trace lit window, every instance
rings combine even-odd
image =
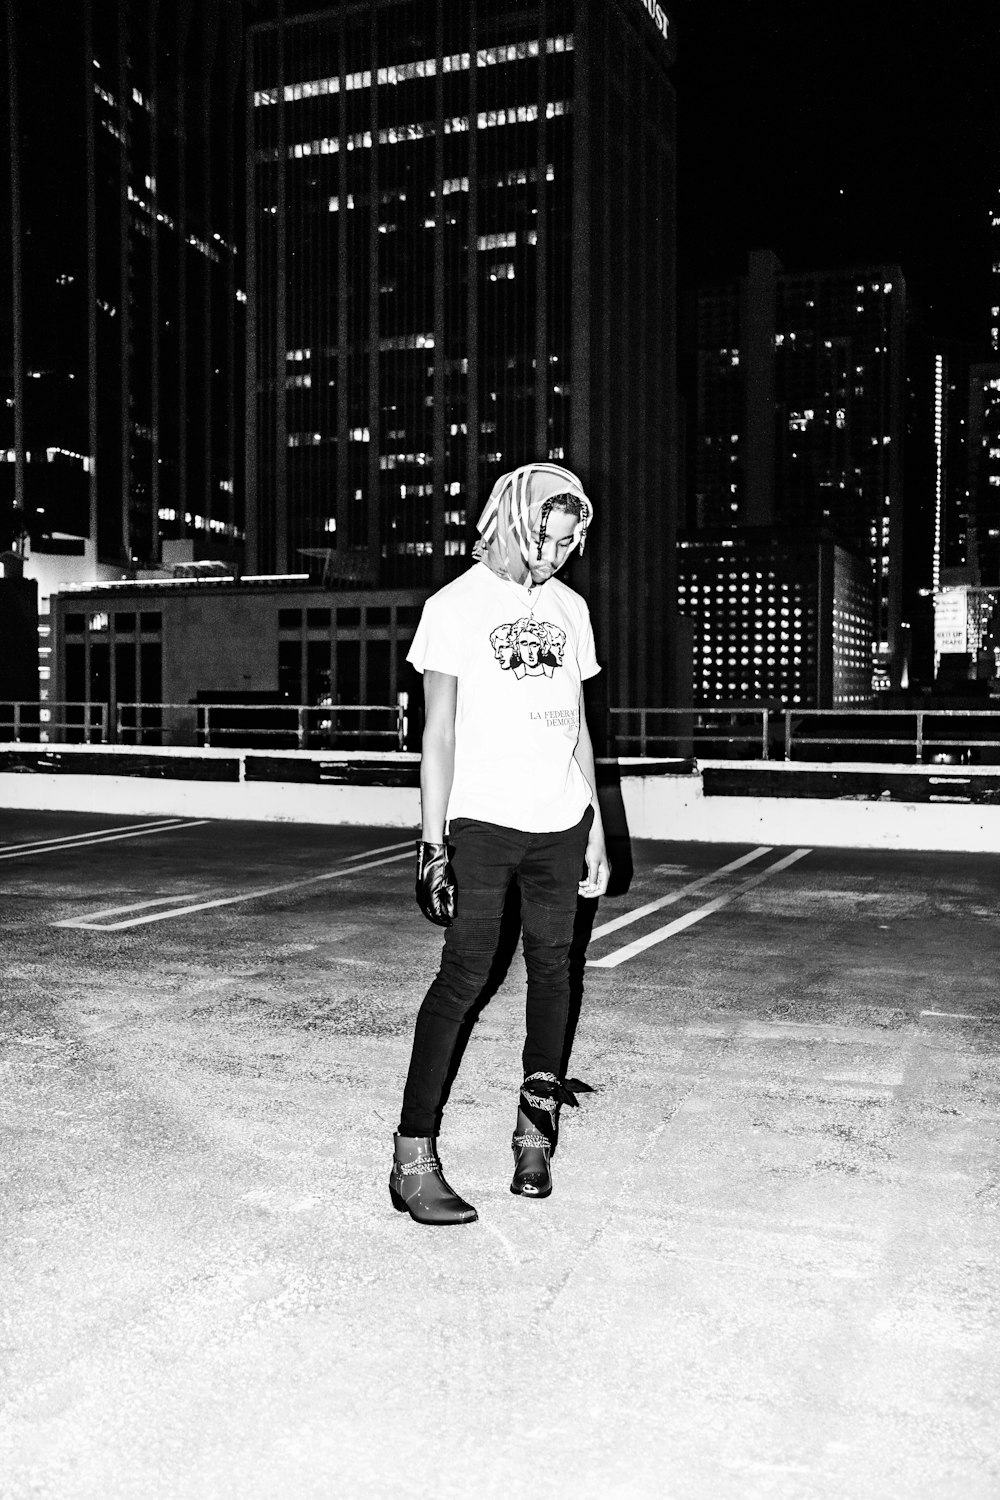
[[[510,231],[500,232],[479,236],[477,240],[477,247],[480,251],[501,248],[512,248],[516,243],[516,231]]]
[[[386,352],[397,350],[434,348],[434,338],[433,333],[416,333],[412,334],[390,336],[379,340],[379,351]]]

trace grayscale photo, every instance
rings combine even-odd
[[[0,1437],[0,1500],[510,1500],[544,1491],[578,1500],[999,1500],[1000,1436],[1000,17],[966,0],[935,13],[901,0],[0,0]]]

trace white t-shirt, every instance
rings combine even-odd
[[[428,599],[407,658],[418,672],[437,671],[458,678],[454,780],[448,806],[448,818],[467,817],[530,832],[553,832],[575,826],[591,801],[591,789],[574,757],[579,735],[581,682],[599,673],[588,607],[582,597],[554,577],[532,590],[499,578],[481,561]]]

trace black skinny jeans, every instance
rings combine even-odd
[[[569,953],[593,809],[589,807],[578,824],[561,832],[531,833],[465,818],[451,820],[452,866],[457,886],[456,917],[446,932],[441,967],[418,1012],[398,1134],[414,1138],[437,1134],[443,1090],[462,1023],[485,986],[498,945],[503,907],[510,881],[516,876],[520,885],[523,946],[527,970],[526,1039],[523,1051],[524,1075],[543,1070],[558,1075],[565,1038],[569,1003]]]

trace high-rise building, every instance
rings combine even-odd
[[[628,0],[348,0],[334,9],[259,0],[248,40],[249,186],[248,553],[254,568],[310,572],[348,587],[434,589],[466,566],[478,512],[498,475],[530,458],[554,458],[579,473],[595,501],[598,517],[585,556],[572,563],[571,581],[589,597],[612,692],[618,703],[663,703],[669,691],[676,496],[675,299],[675,99],[670,77],[674,28],[663,6]]]
[[[864,558],[820,529],[765,526],[683,532],[679,541],[679,611],[693,622],[693,684],[695,706],[767,704],[821,708],[863,706],[871,702],[872,578]]]
[[[242,534],[242,323],[245,269],[237,252],[245,222],[242,200],[242,15],[239,0],[83,0],[59,8],[6,3],[7,54],[0,124],[11,165],[1,176],[0,317],[8,356],[0,364],[0,545],[14,544],[45,591],[62,581],[131,571],[158,560],[163,538],[205,540],[209,550],[232,549]]]
[[[1000,337],[997,330],[1000,311],[992,303],[984,337],[977,345],[940,344],[935,359],[935,428],[941,451],[940,570],[945,575],[935,577],[935,585],[1000,587]],[[990,218],[992,242],[991,293],[995,303],[1000,299],[1000,212],[994,210]]]
[[[969,372],[969,412],[967,449],[968,465],[968,485],[971,498],[978,578],[974,581],[993,587],[1000,586],[1000,360],[972,363]]]
[[[898,685],[901,669],[902,456],[905,406],[904,361],[905,288],[898,266],[874,266],[837,271],[786,273],[771,252],[755,252],[741,281],[700,292],[698,302],[698,381],[693,472],[695,522],[698,527],[783,525],[823,527],[869,559],[875,598],[872,680],[875,689]]]
[[[994,587],[1000,586],[1000,193],[997,194],[989,213],[989,314],[986,340],[987,360],[971,365],[969,391],[969,487],[975,511],[979,569],[982,583]]]
[[[958,360],[943,353],[936,358],[937,386],[935,425],[941,456],[938,486],[938,528],[934,582],[935,622],[935,673],[954,688],[955,682],[978,677],[981,682],[1000,679],[1000,202],[999,198],[989,211],[988,314],[983,337],[976,346],[963,347]],[[949,444],[957,449],[948,484],[948,460]]]
[[[992,354],[1000,356],[1000,189],[995,194],[994,203],[989,212],[989,234],[990,256],[988,287],[989,291],[989,348]]]
[[[975,516],[969,486],[968,437],[970,370],[973,359],[972,346],[953,342],[937,341],[928,356],[933,374],[932,378],[935,514],[932,585],[935,590],[947,582],[978,583],[978,563],[975,530]]]

